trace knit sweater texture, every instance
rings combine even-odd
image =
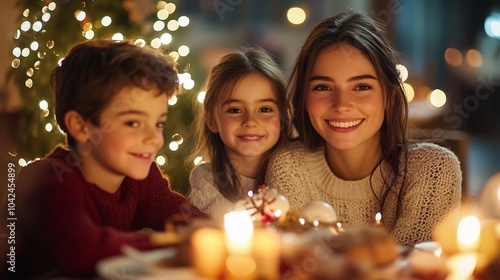
[[[210,163],[203,163],[192,169],[189,179],[191,188],[190,194],[188,196],[188,200],[201,210],[211,216],[215,221],[222,221],[224,214],[225,214],[233,209],[233,203],[222,195],[215,184],[215,177]],[[256,189],[256,179],[251,178],[240,175],[237,175],[242,187],[238,191],[239,195],[244,195],[250,190]]]
[[[16,230],[17,276],[29,273],[38,275],[52,271],[58,274],[82,277],[95,275],[95,264],[102,259],[121,254],[121,246],[126,244],[142,250],[155,248],[150,239],[150,234],[142,229],[164,231],[164,222],[177,213],[187,220],[194,218],[207,218],[207,216],[196,208],[181,195],[170,188],[168,180],[164,177],[156,164],[152,163],[149,175],[143,180],[136,180],[126,177],[119,188],[115,193],[107,193],[94,184],[87,182],[77,165],[75,154],[59,147],[44,159],[36,161],[21,169],[16,184],[16,212],[18,220]]]
[[[268,185],[276,188],[290,201],[292,209],[300,210],[304,205],[311,201],[317,200],[326,202],[332,205],[336,211],[338,218],[346,228],[354,226],[374,224],[383,186],[384,179],[390,171],[387,164],[383,163],[375,170],[372,177],[368,176],[358,180],[344,180],[336,176],[330,169],[326,160],[324,148],[309,152],[300,142],[293,142],[290,146],[278,153],[271,161],[266,176]],[[402,199],[402,205],[400,217],[395,220],[397,196],[394,190],[388,195],[382,217],[382,221],[399,245],[412,246],[417,243],[432,240],[434,227],[451,211],[459,208],[461,199],[461,188],[462,176],[458,159],[453,152],[436,144],[426,143],[413,143],[409,145],[406,185],[407,189]]]

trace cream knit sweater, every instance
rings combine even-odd
[[[360,180],[349,181],[338,178],[331,171],[326,161],[323,148],[313,152],[306,151],[302,144],[298,142],[293,142],[290,148],[278,154],[271,160],[267,173],[267,181],[269,186],[277,188],[279,192],[287,197],[291,204],[292,209],[298,210],[307,203],[314,200],[324,201],[330,204],[335,208],[338,218],[347,227],[357,225],[374,223],[378,207],[378,201],[374,194],[380,197],[383,182],[382,173],[388,171],[387,165],[379,166],[371,178],[373,190],[370,186],[370,175]],[[458,159],[450,150],[434,144],[426,143],[419,143],[409,145],[409,153],[406,183],[407,191],[403,198],[401,215],[392,228],[395,217],[396,197],[393,192],[388,196],[382,220],[397,242],[401,245],[412,246],[416,243],[431,240],[434,226],[450,211],[459,207],[461,198],[461,186],[462,176]]]
[[[191,189],[190,193],[187,198],[192,203],[202,211],[211,216],[214,220],[221,221],[225,213],[231,211],[233,207],[233,203],[224,197],[219,191],[215,184],[214,174],[210,163],[202,163],[192,170],[189,178]],[[240,194],[245,194],[250,190],[254,189],[256,183],[254,179],[240,175],[238,176],[242,187],[239,191]]]

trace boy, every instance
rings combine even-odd
[[[18,214],[16,251],[17,263],[15,276],[23,278],[31,274],[49,276],[67,275],[72,276],[94,276],[95,264],[101,259],[120,254],[120,247],[125,244],[144,250],[154,248],[153,235],[140,230],[146,228],[162,232],[166,220],[173,215],[182,215],[186,221],[192,218],[207,218],[207,216],[189,203],[182,195],[171,190],[168,180],[164,178],[153,160],[163,144],[163,130],[167,117],[167,100],[177,92],[178,84],[174,62],[167,56],[146,48],[142,48],[126,42],[95,40],[76,45],[51,75],[51,83],[56,93],[56,116],[61,128],[67,135],[68,148],[57,147],[50,155],[23,168],[16,183]]]

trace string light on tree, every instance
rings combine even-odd
[[[29,163],[33,159],[42,157],[49,153],[56,145],[65,141],[65,136],[60,129],[55,118],[53,91],[50,86],[50,72],[58,65],[73,46],[84,41],[94,39],[132,40],[137,45],[143,47],[148,45],[169,54],[177,63],[183,92],[193,89],[196,84],[190,73],[190,65],[187,61],[190,50],[187,45],[175,40],[175,35],[189,26],[190,20],[188,16],[175,14],[177,8],[175,4],[164,1],[136,0],[111,1],[97,0],[63,1],[40,0],[38,1],[23,1],[18,21],[18,28],[14,34],[12,47],[11,78],[15,79],[23,99],[24,113],[19,125],[21,130],[18,156],[20,165]],[[188,125],[194,117],[185,113],[177,113],[173,108],[169,109],[169,120],[165,130],[165,138],[186,133]],[[178,172],[169,172],[168,169],[175,170],[182,169],[171,165],[182,164],[184,156],[174,154],[185,153],[181,147],[187,144],[177,141],[172,141],[178,148],[169,150],[167,141],[161,153],[173,160],[164,161],[163,169],[175,179]],[[177,110],[191,112],[191,103],[178,99],[187,98],[182,95],[169,101],[169,106],[185,106]],[[181,122],[175,116],[184,118]],[[158,161],[163,161],[159,156]]]

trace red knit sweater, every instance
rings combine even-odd
[[[207,218],[207,216],[189,203],[182,195],[171,190],[168,180],[164,177],[154,162],[151,166],[150,173],[146,179],[138,181],[126,177],[117,192],[111,194],[86,181],[79,169],[74,163],[76,158],[70,152],[58,147],[50,155],[23,168],[19,174],[16,185],[18,221],[16,229],[17,273],[23,274],[29,271],[38,274],[54,269],[65,275],[76,276],[91,276],[95,274],[95,264],[101,259],[120,254],[120,248],[124,243],[145,250],[155,247],[149,242],[149,234],[139,230],[149,228],[158,231],[164,230],[164,223],[172,214],[180,214],[187,220],[194,218]]]

